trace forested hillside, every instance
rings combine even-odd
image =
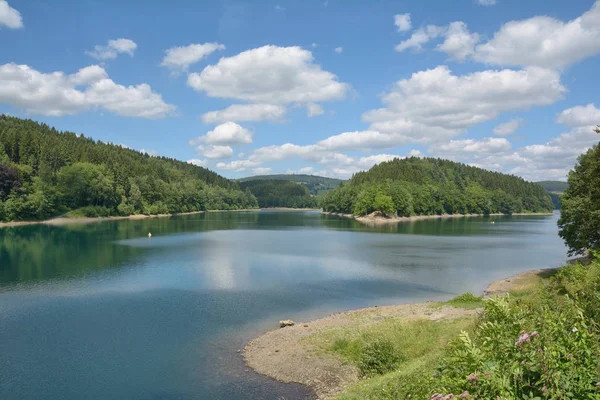
[[[276,180],[294,182],[298,183],[306,187],[312,195],[319,195],[337,188],[343,181],[339,179],[311,175],[297,174],[279,174],[277,175],[263,175],[243,178],[238,181],[243,182],[257,180]]]
[[[369,171],[357,173],[346,183],[337,189],[325,195],[321,205],[325,211],[360,214],[365,215],[375,211],[403,216],[416,215],[461,214],[472,213],[481,214],[500,213],[509,214],[523,212],[548,212],[552,210],[552,202],[543,187],[514,176],[493,172],[451,161],[431,158],[397,159],[374,166]]]
[[[104,143],[69,132],[60,132],[46,125],[27,120],[0,115],[0,221],[44,219],[71,211],[73,215],[98,216],[187,212],[209,209],[236,209],[257,207],[256,198],[248,191],[242,191],[238,184],[220,176],[212,171],[183,162],[163,157],[154,157],[117,145]]]
[[[251,180],[239,183],[242,189],[247,189],[257,198],[259,206],[264,208],[273,207],[306,208],[315,208],[318,206],[316,198],[312,196],[306,187],[297,183],[281,180]]]
[[[567,182],[557,181],[541,181],[536,183],[544,187],[549,194],[552,200],[555,209],[561,209],[561,197],[563,193],[569,188],[569,184]]]

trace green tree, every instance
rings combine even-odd
[[[113,185],[113,179],[107,168],[102,165],[97,165],[82,162],[61,168],[57,175],[58,180],[59,190],[63,198],[66,205],[71,208],[77,208],[91,205],[109,207],[118,203]]]
[[[588,250],[600,250],[600,143],[579,157],[577,165],[569,174],[568,182],[569,186],[561,198],[561,217],[558,222],[560,230],[559,234],[568,246],[570,255],[583,254]],[[600,134],[600,125],[595,131]]]
[[[379,211],[385,215],[394,214],[396,210],[392,197],[388,195],[381,193],[377,193],[374,199],[373,208],[374,210]]]

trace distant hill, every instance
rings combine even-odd
[[[299,174],[280,174],[276,175],[260,175],[238,179],[238,182],[245,182],[259,180],[263,181],[268,180],[273,180],[295,182],[305,186],[312,195],[319,195],[337,188],[343,181],[339,179],[309,175]]]
[[[557,181],[542,181],[538,182],[534,182],[540,185],[549,192],[554,193],[561,193],[565,191],[569,186],[567,182]]]
[[[509,214],[525,212],[550,212],[553,207],[551,199],[544,188],[521,178],[442,159],[412,157],[404,159],[396,159],[376,165],[368,171],[356,173],[348,182],[325,195],[321,202],[322,208],[326,211],[365,215],[377,211],[387,214],[397,214],[401,216],[418,215],[463,214],[487,214],[498,213]]]
[[[279,207],[294,208],[316,208],[318,204],[317,198],[310,193],[307,187],[296,182],[292,182],[283,180],[251,180],[247,181],[239,182],[241,188],[245,190],[249,190],[257,199],[260,208],[266,208]]]
[[[549,194],[552,200],[555,209],[560,209],[561,207],[560,198],[563,192],[567,190],[569,186],[567,182],[557,181],[541,181],[536,183],[543,187]]]

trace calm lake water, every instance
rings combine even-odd
[[[259,333],[277,327],[279,319],[307,320],[334,312],[358,307],[449,298],[465,291],[480,292],[492,281],[529,269],[557,267],[566,260],[566,249],[557,234],[557,216],[469,218],[423,221],[370,229],[353,221],[314,212],[278,212],[262,211],[200,214],[167,218],[54,226],[37,225],[0,229],[0,399],[249,399],[304,398],[307,393],[301,386],[280,384],[247,370],[237,350]]]

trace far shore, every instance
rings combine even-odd
[[[422,319],[436,321],[463,318],[474,318],[482,309],[478,308],[474,309],[457,308],[437,302],[427,302],[363,308],[332,314],[323,318],[308,322],[296,322],[295,325],[269,331],[249,342],[243,350],[243,357],[247,366],[259,373],[284,383],[300,383],[310,388],[316,395],[318,399],[329,399],[337,397],[344,389],[360,380],[360,373],[356,367],[331,354],[324,353],[310,341],[314,335],[343,330],[359,330],[390,318],[405,321]],[[553,274],[557,269],[538,269],[521,273],[492,283],[483,293],[484,298],[515,291],[529,290],[537,284],[541,279]]]
[[[431,215],[423,215],[404,217],[392,217],[371,215],[363,216],[357,216],[353,214],[349,214],[330,212],[323,212],[323,214],[337,216],[345,218],[354,219],[362,223],[369,225],[379,225],[392,224],[425,220],[440,219],[465,218],[470,217],[495,216],[550,216],[554,213],[514,213],[509,215],[500,213],[484,214],[453,214]]]
[[[127,216],[95,217],[58,217],[46,220],[36,221],[22,221],[0,222],[0,228],[44,224],[58,226],[70,224],[86,224],[107,221],[130,220],[137,220],[153,218],[162,218],[176,216],[199,214],[207,212],[242,212],[267,210],[280,211],[319,211],[319,208],[295,208],[274,207],[270,208],[241,209],[235,210],[216,210],[198,211],[182,213],[164,214],[149,215],[143,214],[138,214]]]

